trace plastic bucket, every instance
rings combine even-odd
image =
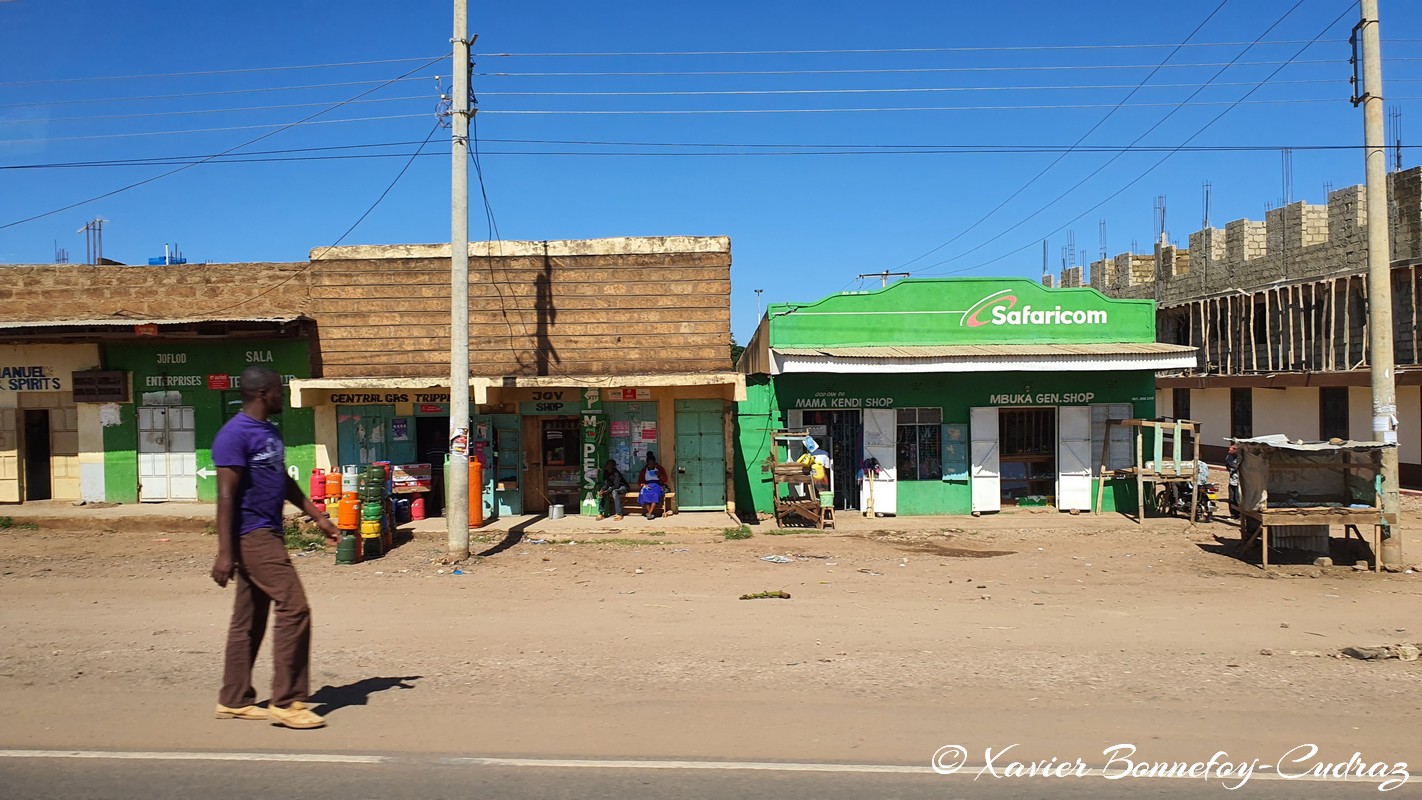
[[[561,504],[552,504],[549,509],[549,518],[555,520],[564,518],[565,514],[565,507]]]
[[[819,492],[819,500],[821,508],[834,508],[834,492]]]

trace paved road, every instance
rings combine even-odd
[[[124,757],[30,757],[10,751],[0,759],[0,785],[9,800],[191,800],[197,798],[297,797],[318,800],[473,798],[572,800],[659,800],[666,798],[764,798],[768,800],[965,799],[1005,800],[1026,797],[1060,800],[1230,797],[1302,800],[1381,796],[1375,783],[1295,782],[1257,778],[1237,791],[1229,791],[1218,782],[1178,779],[1106,780],[1098,776],[1064,779],[972,779],[971,775],[940,776],[926,770],[906,773],[895,767],[861,767],[856,771],[825,764],[814,770],[799,765],[777,768],[745,762],[740,768],[724,761],[714,768],[674,762],[642,762],[642,767],[619,766],[617,762],[529,761],[516,765],[455,757],[286,755],[291,758],[344,759],[348,761],[280,761],[284,754],[128,754]],[[1410,783],[1381,797],[1421,797],[1420,783]]]

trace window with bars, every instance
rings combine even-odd
[[[942,408],[899,408],[897,412],[897,480],[942,480],[941,449]]]

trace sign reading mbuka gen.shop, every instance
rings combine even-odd
[[[965,312],[960,323],[962,327],[975,328],[989,325],[1023,327],[1039,327],[1085,325],[1106,325],[1109,321],[1108,311],[1101,309],[1065,309],[1060,305],[1045,309],[1034,308],[1028,303],[1017,309],[1018,299],[1011,289],[1005,289],[984,297]]]

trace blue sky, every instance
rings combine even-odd
[[[1097,257],[1103,218],[1111,254],[1151,245],[1156,197],[1166,196],[1168,234],[1183,244],[1202,223],[1202,182],[1212,183],[1211,222],[1256,218],[1284,198],[1283,146],[1292,150],[1292,199],[1323,203],[1325,190],[1363,181],[1361,152],[1310,148],[1360,144],[1362,113],[1349,104],[1348,32],[1357,18],[1356,4],[1324,0],[1254,0],[1171,2],[958,2],[481,3],[471,8],[483,173],[500,236],[514,240],[686,234],[731,236],[733,248],[733,331],[744,342],[755,324],[757,288],[764,303],[808,299],[860,286],[856,273],[911,270],[916,274],[1041,275],[1043,237],[1055,274],[1070,233],[1084,263]],[[0,0],[0,227],[0,263],[49,263],[57,245],[82,261],[84,221],[103,216],[105,256],[139,264],[175,241],[192,261],[304,261],[310,249],[333,243],[373,204],[432,130],[426,154],[448,153],[448,130],[435,129],[436,75],[449,75],[448,48],[449,2],[119,3],[78,0]],[[344,241],[351,244],[431,242],[448,239],[448,156],[417,157],[381,204]],[[1382,0],[1386,97],[1403,113],[1403,129],[1422,133],[1421,4]],[[205,156],[228,150],[373,89],[358,100],[233,152],[243,163],[206,163],[103,199],[18,225],[9,224],[161,175],[181,163],[37,167],[43,165]],[[475,194],[470,238],[485,238],[486,218]],[[1156,151],[1109,151],[1137,141]]]

